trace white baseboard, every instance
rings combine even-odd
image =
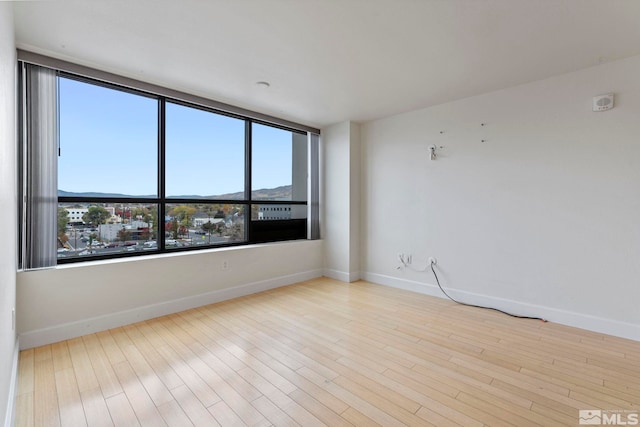
[[[6,427],[11,427],[14,425],[15,407],[17,391],[18,375],[19,347],[19,339],[17,339],[15,345],[12,364],[12,368],[10,380],[4,425]]]
[[[337,270],[324,268],[324,276],[337,280],[350,283],[355,281],[360,280],[360,272],[345,272]]]
[[[146,320],[226,300],[243,296],[320,277],[323,275],[323,271],[319,269],[264,280],[212,291],[206,293],[148,305],[118,312],[40,329],[20,334],[20,341],[21,349],[26,349],[77,337]]]
[[[543,306],[530,304],[502,298],[445,288],[452,297],[468,303],[497,308],[512,313],[527,316],[539,317],[552,322],[633,340],[640,341],[640,325],[579,313]],[[442,298],[446,298],[435,284],[430,284],[374,273],[364,272],[361,279],[374,283],[387,286],[416,292]]]

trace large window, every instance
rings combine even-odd
[[[84,196],[94,193],[111,196],[157,197],[158,153],[158,100],[151,97],[97,85],[65,77],[58,77],[60,150],[58,161],[58,186],[62,196],[69,194]]]
[[[56,105],[58,154],[56,176],[50,178],[57,180],[57,230],[37,226],[37,221],[23,221],[27,228],[24,235],[33,235],[56,234],[56,258],[59,263],[255,243],[308,238],[309,198],[309,148],[311,141],[308,133],[144,91],[140,91],[57,71],[55,75],[57,89],[54,101],[29,97],[29,78],[24,79],[27,96],[24,104],[49,102]],[[24,158],[38,157],[40,141],[28,141],[33,132],[25,135]],[[54,210],[35,210],[31,216],[52,216]],[[23,239],[23,246],[38,245]],[[26,170],[24,181],[33,179]],[[22,214],[30,218],[28,206]],[[31,120],[28,113],[22,120]]]
[[[166,102],[166,141],[165,170],[166,176],[165,193],[167,197],[182,198],[235,199],[244,200],[245,170],[245,120],[235,118],[188,106]]]

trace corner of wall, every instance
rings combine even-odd
[[[14,349],[9,388],[7,406],[4,425],[6,427],[10,427],[14,426],[15,417],[16,397],[18,389],[19,350],[20,349],[18,337],[16,341]]]
[[[324,246],[325,276],[348,282],[360,279],[360,273],[360,125],[352,122],[348,121],[330,126],[323,130],[323,150],[324,202],[323,217],[325,221],[323,226],[325,242]]]
[[[16,56],[16,48],[14,39],[13,8],[11,2],[0,2],[0,94],[0,164],[0,204],[3,208],[0,212],[0,224],[17,224],[17,192],[16,177],[17,173],[16,140],[16,71],[17,67]],[[17,346],[16,345],[16,333],[13,322],[9,321],[16,306],[17,237],[15,227],[9,227],[3,235],[3,243],[0,247],[0,318],[4,320],[0,324],[0,420],[4,419],[6,423],[10,423],[13,411]]]

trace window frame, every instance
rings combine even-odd
[[[319,130],[300,125],[293,128],[288,121],[275,119],[256,113],[249,116],[218,108],[198,102],[201,98],[183,94],[177,97],[167,96],[161,93],[163,88],[157,92],[148,90],[148,86],[155,86],[142,83],[140,88],[132,85],[90,76],[85,73],[81,74],[48,64],[38,64],[55,70],[58,78],[66,78],[157,100],[158,113],[157,124],[157,197],[104,197],[58,196],[57,205],[77,203],[86,204],[140,204],[157,206],[157,250],[102,254],[92,254],[73,257],[56,257],[56,264],[60,265],[112,259],[223,248],[269,242],[310,239],[308,232],[309,212],[306,218],[297,221],[293,219],[279,220],[263,220],[253,221],[251,213],[253,205],[273,205],[306,206],[308,213],[311,203],[308,185],[306,201],[252,199],[252,127],[254,123],[306,136],[308,142],[310,134],[319,135]],[[166,175],[165,166],[166,144],[166,106],[167,102],[237,119],[244,121],[245,150],[243,199],[179,198],[165,196]],[[236,242],[195,245],[167,249],[165,240],[167,204],[194,204],[241,205],[244,209],[244,241]],[[264,222],[262,228],[272,226],[271,234],[275,233],[275,237],[266,239],[255,232],[252,222]],[[290,238],[291,233],[281,233],[282,238],[278,238],[278,231],[288,222],[291,226],[296,225],[298,237]],[[27,63],[20,56],[26,53],[19,51],[19,60]],[[210,100],[207,104],[225,105]],[[116,76],[129,82],[133,80]],[[179,93],[171,90],[163,89],[168,92]],[[230,109],[245,111],[236,107]],[[184,98],[196,98],[191,101]],[[45,57],[54,62],[61,62]],[[307,179],[311,179],[310,172]],[[302,237],[301,230],[305,231]]]

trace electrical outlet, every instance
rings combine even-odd
[[[230,267],[229,262],[226,260],[225,259],[222,263],[221,269],[224,270],[228,270]]]
[[[429,260],[429,265],[437,265],[437,259],[434,257],[429,257],[428,262]]]

